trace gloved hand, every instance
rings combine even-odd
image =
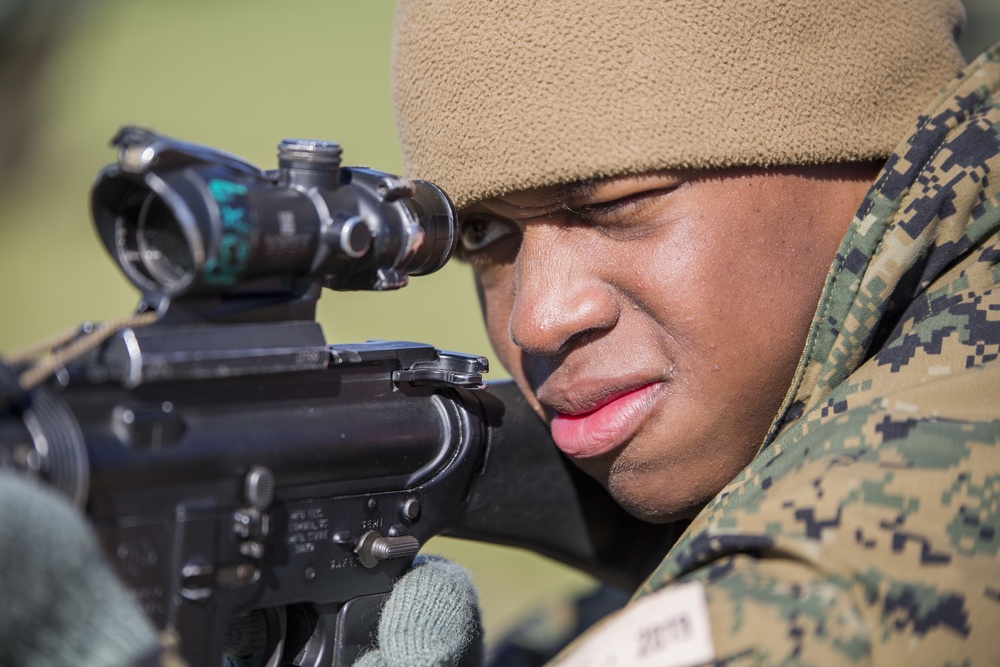
[[[0,664],[27,667],[111,666],[133,664],[159,653],[159,641],[152,625],[105,562],[92,531],[79,512],[65,499],[50,489],[18,475],[0,470]]]
[[[477,595],[466,571],[458,565],[440,557],[419,556],[411,569],[396,585],[384,605],[378,628],[378,649],[365,654],[355,662],[354,667],[477,667],[483,663],[483,636]]]

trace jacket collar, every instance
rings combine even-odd
[[[833,262],[794,378],[783,404],[762,447],[768,446],[783,430],[814,407],[872,356],[897,328],[905,311],[943,272],[984,237],[1000,229],[1000,214],[997,202],[984,202],[983,191],[1000,154],[1000,135],[983,116],[1000,105],[1000,43],[972,62],[918,119],[914,132],[892,154],[855,216]],[[985,205],[995,208],[992,217],[982,210]]]

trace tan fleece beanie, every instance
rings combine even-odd
[[[434,181],[446,190],[460,207],[479,199],[526,188],[657,169],[824,163],[885,158],[910,130],[923,107],[964,65],[953,39],[965,17],[958,0],[510,0],[398,0],[393,71],[397,119],[407,176]]]

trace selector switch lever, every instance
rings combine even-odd
[[[254,559],[261,559],[264,555],[264,538],[269,534],[269,518],[265,511],[274,500],[275,480],[272,470],[262,466],[253,466],[244,479],[244,495],[250,506],[236,510],[233,514],[233,530],[239,542],[240,553]]]
[[[355,550],[358,559],[364,567],[371,568],[377,565],[380,561],[416,555],[420,551],[420,541],[415,537],[408,535],[384,537],[376,531],[368,531],[362,535]]]

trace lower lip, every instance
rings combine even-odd
[[[557,414],[551,421],[552,436],[558,448],[571,457],[582,458],[597,456],[608,452],[620,446],[636,433],[653,410],[662,383],[653,383],[621,395],[591,412],[580,415]]]

